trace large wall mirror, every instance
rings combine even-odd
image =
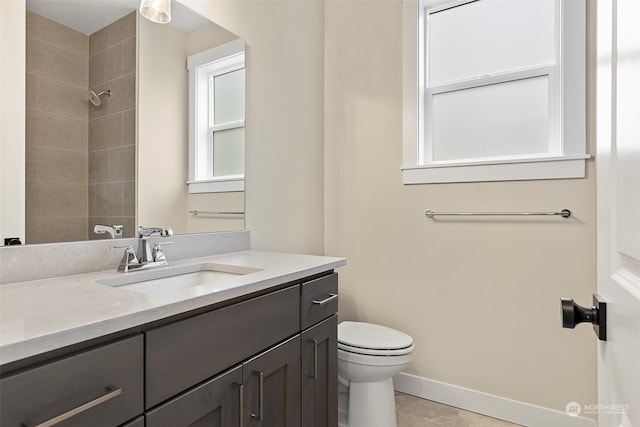
[[[155,24],[137,15],[138,0],[26,0],[26,132],[25,239],[27,244],[111,238],[110,232],[100,233],[104,226],[122,225],[122,237],[134,237],[138,226],[169,226],[176,234],[244,229],[244,189],[209,193],[189,193],[187,182],[189,174],[189,81],[187,57],[237,39],[236,35],[205,19],[177,1],[172,1],[172,19],[170,24]]]

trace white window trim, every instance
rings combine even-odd
[[[424,116],[425,94],[424,87],[424,71],[420,64],[424,64],[424,54],[420,49],[420,40],[424,40],[424,16],[425,0],[404,0],[403,6],[403,184],[549,179],[585,178],[585,160],[591,157],[586,152],[586,45],[586,1],[560,2],[563,29],[559,48],[564,56],[559,81],[562,94],[559,112],[554,116],[560,119],[561,125],[556,127],[562,146],[556,149],[555,155],[513,156],[467,161],[432,162],[425,150],[424,126],[420,122]],[[437,2],[430,0],[429,7],[452,2],[448,0]],[[464,84],[459,82],[452,82],[444,86]],[[497,81],[501,76],[493,76]]]
[[[198,75],[199,67],[221,59],[243,54],[245,50],[244,40],[238,39],[190,56],[187,61],[187,68],[189,73],[189,175],[187,183],[190,193],[227,192],[244,191],[244,175],[238,175],[215,177],[208,179],[197,179],[197,168],[206,166],[197,163],[197,159],[207,155],[198,156],[199,151],[206,149],[198,144],[197,132],[207,132],[206,140],[211,148],[212,131],[216,131],[244,126],[244,120],[211,127],[209,125],[208,111],[211,111],[209,107],[209,99],[198,99],[198,94],[195,87],[198,78],[208,79],[210,73]],[[244,57],[241,62],[244,64]]]

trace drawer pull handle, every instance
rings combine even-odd
[[[95,399],[57,416],[42,423],[36,425],[31,422],[22,422],[23,427],[50,427],[62,422],[74,416],[86,411],[110,400],[122,394],[122,389],[111,386],[107,386],[107,393]]]
[[[257,375],[259,378],[259,385],[258,414],[252,413],[251,416],[261,422],[263,421],[264,401],[264,373],[261,371],[253,371],[253,375]]]
[[[239,392],[239,427],[243,427],[244,421],[243,423],[244,405],[244,386],[243,384],[233,383],[234,386],[238,388]]]
[[[314,339],[309,339],[308,342],[313,344],[314,345],[313,358],[313,372],[309,377],[315,381],[318,377],[318,340]]]
[[[337,299],[338,298],[338,294],[334,294],[332,292],[329,296],[321,300],[313,300],[312,303],[316,305],[324,305]]]

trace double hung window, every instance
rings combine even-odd
[[[244,42],[240,39],[188,57],[188,63],[190,86],[190,147],[189,188],[191,193],[209,192],[244,191],[245,89],[245,75]]]
[[[585,6],[583,1],[539,0],[472,0],[456,1],[428,0],[417,2],[409,0],[405,3],[404,20],[404,183],[416,183],[584,177],[585,138]]]

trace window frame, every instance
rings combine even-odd
[[[431,0],[405,0],[403,7],[403,183],[408,184],[572,178],[585,178],[585,160],[590,158],[586,150],[586,4],[584,0],[572,2],[556,1],[556,12],[560,18],[556,20],[556,64],[543,64],[480,77],[441,83],[427,88],[427,69],[425,47],[427,41],[426,26],[426,13],[466,4],[471,1]],[[536,155],[514,155],[433,161],[427,114],[432,114],[433,94],[461,88],[476,87],[540,75],[549,75],[550,87],[549,101],[556,100],[550,112],[550,127],[549,152]]]
[[[214,132],[245,127],[245,119],[215,125],[213,121],[214,113],[214,101],[211,95],[213,80],[215,76],[245,68],[245,44],[241,38],[187,57],[187,67],[189,74],[189,174],[187,183],[189,187],[189,193],[225,192],[244,191],[244,174],[217,176],[213,176],[213,140]]]

